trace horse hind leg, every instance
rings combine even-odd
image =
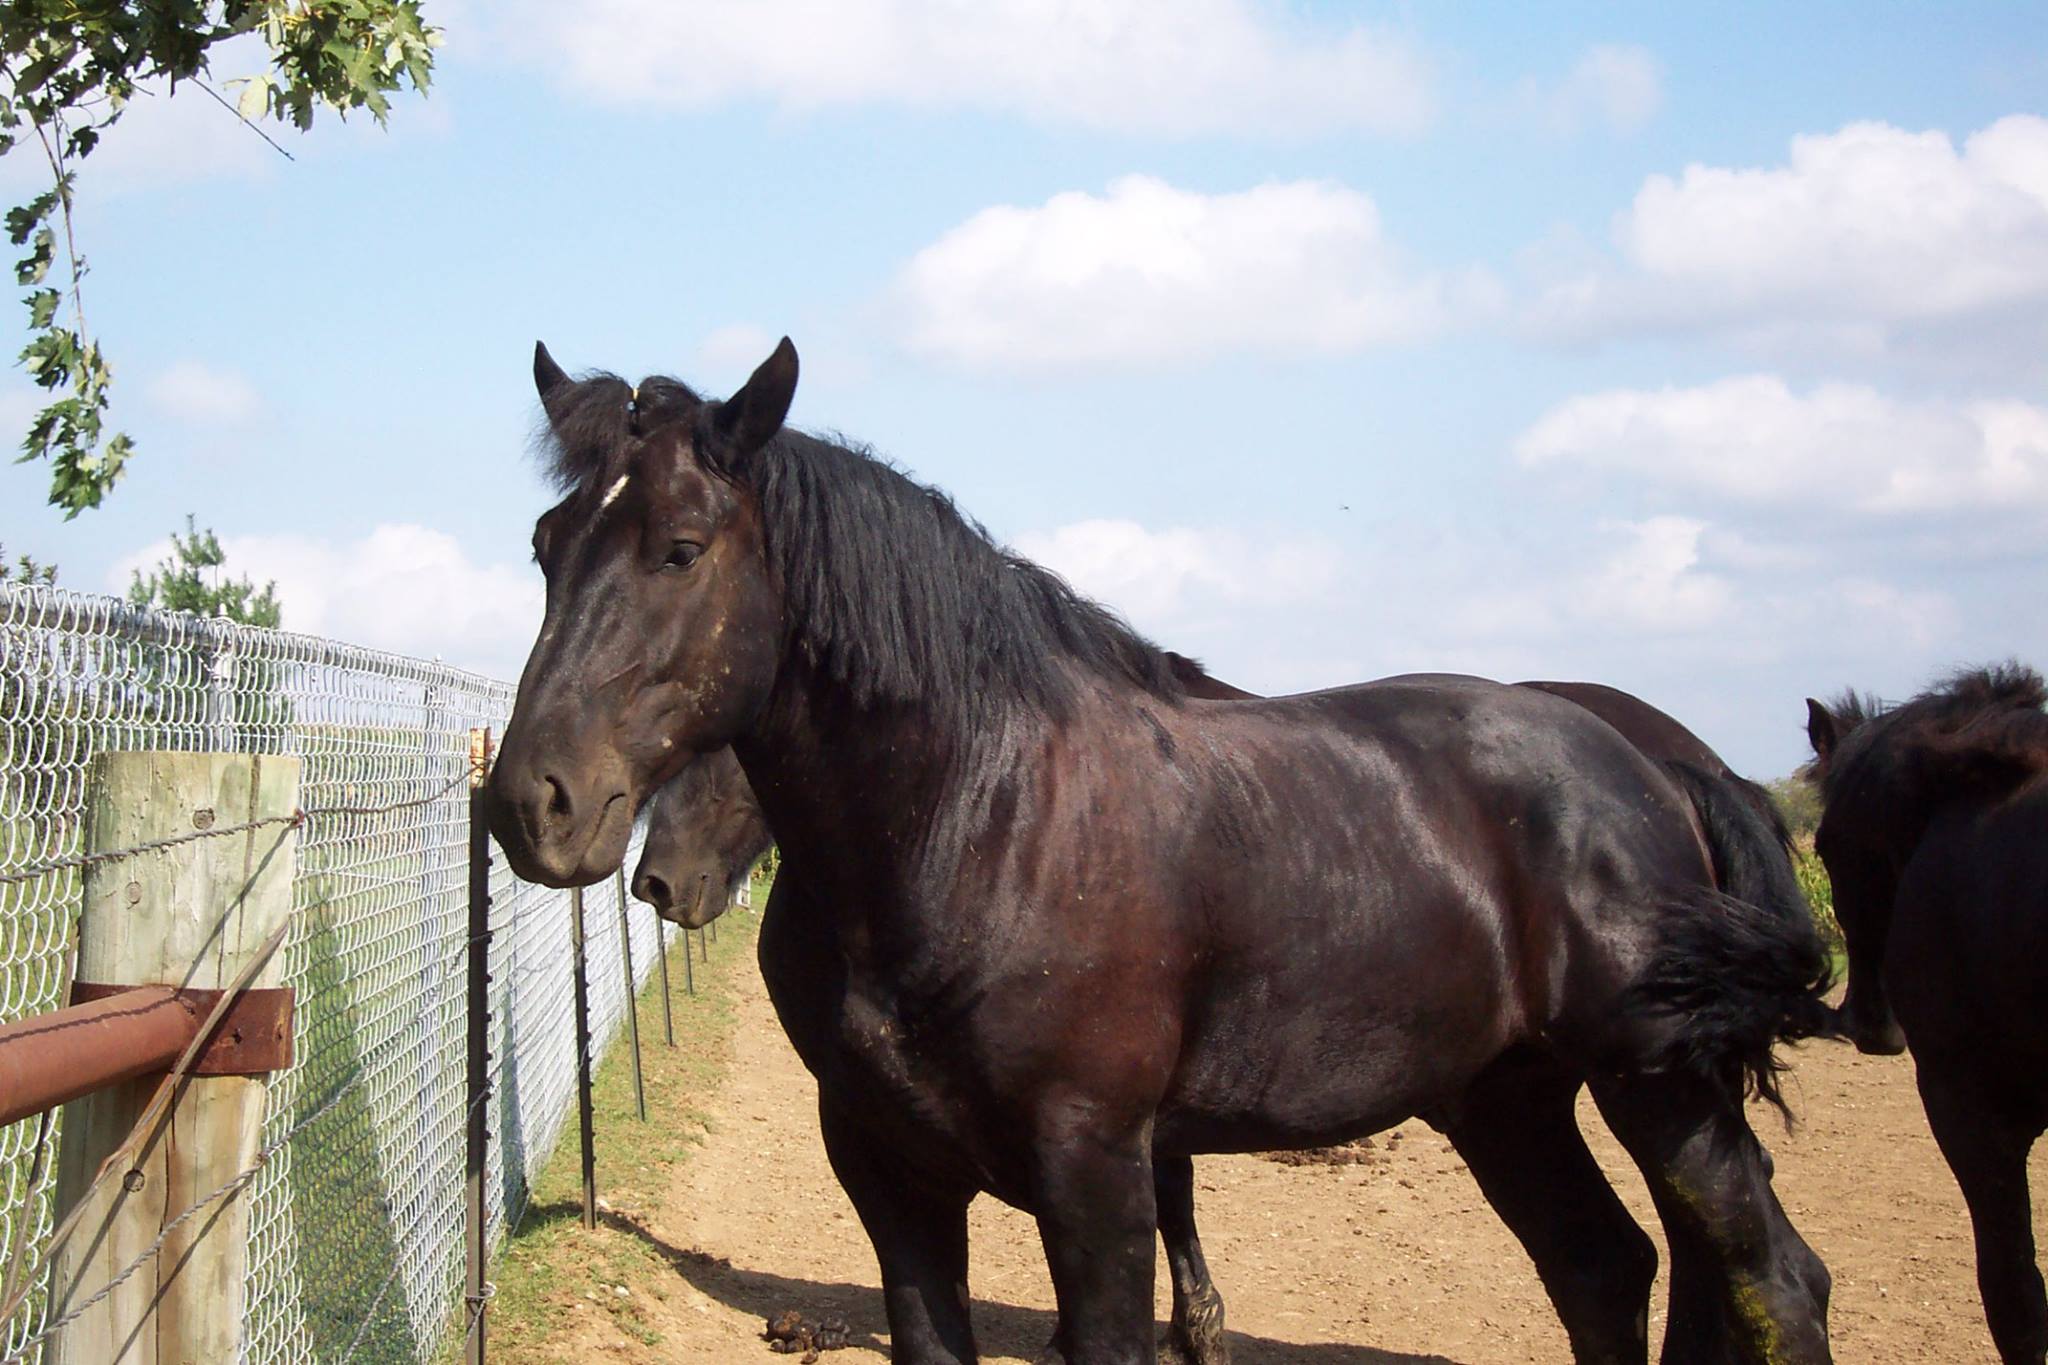
[[[2048,1356],[2048,1297],[2037,1265],[2026,1161],[2039,1128],[2016,1123],[1954,1080],[1936,1079],[1931,1057],[1918,1062],[1919,1086],[1931,1129],[1968,1204],[1974,1234],[1978,1282],[1989,1329],[2004,1365],[2041,1365]]]
[[[1826,1321],[1830,1276],[1790,1223],[1771,1188],[1768,1157],[1748,1125],[1736,1090],[1693,1071],[1666,1071],[1594,1080],[1593,1089],[1602,1114],[1647,1180],[1671,1249],[1671,1287],[1662,1362],[1666,1365],[1814,1365],[1831,1360]]]
[[[1443,1130],[1471,1171],[1487,1200],[1528,1252],[1568,1336],[1577,1365],[1641,1365],[1647,1358],[1647,1307],[1657,1265],[1656,1248],[1619,1200],[1583,1141],[1573,1110],[1580,1079],[1548,1061],[1525,1059],[1500,1064],[1480,1078]]]
[[[1154,1157],[1154,1175],[1158,1225],[1165,1248],[1173,1293],[1172,1319],[1159,1348],[1159,1365],[1230,1365],[1230,1352],[1224,1336],[1224,1304],[1210,1276],[1195,1225],[1193,1167],[1190,1157]]]

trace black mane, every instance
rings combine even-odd
[[[1080,595],[1059,575],[999,546],[942,491],[922,485],[865,449],[784,428],[767,446],[730,468],[712,463],[708,421],[718,407],[673,378],[649,377],[635,389],[616,377],[598,373],[548,405],[552,429],[540,443],[548,473],[559,489],[588,489],[628,458],[635,441],[676,423],[692,425],[695,450],[711,472],[751,491],[761,506],[769,556],[777,572],[798,649],[862,708],[904,702],[938,707],[971,724],[1007,700],[1051,715],[1065,714],[1078,672],[1127,683],[1167,701],[1187,695],[1168,655],[1109,609]]]
[[[1870,697],[1849,693],[1829,706],[1843,731],[1839,749],[1823,773],[1823,791],[1829,797],[1853,787],[1871,791],[1921,786],[1930,781],[1981,791],[2005,790],[2048,767],[2048,685],[2036,670],[2013,661],[1960,670],[1905,703],[1885,710]]]

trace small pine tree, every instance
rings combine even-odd
[[[19,555],[11,567],[6,560],[4,546],[0,546],[0,583],[17,583],[25,585],[54,585],[57,577],[57,567],[53,564],[40,563],[28,554]]]
[[[209,617],[223,616],[237,623],[275,629],[281,625],[281,609],[274,580],[258,590],[249,578],[226,578],[221,571],[226,556],[213,530],[196,528],[196,519],[188,513],[186,535],[172,534],[173,551],[147,578],[135,571],[128,596],[132,605],[188,612]]]

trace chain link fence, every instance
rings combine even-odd
[[[512,685],[420,660],[41,587],[0,585],[0,1022],[66,1004],[81,879],[73,867],[5,879],[82,852],[89,766],[96,754],[120,749],[279,753],[302,759],[301,806],[329,811],[302,828],[284,982],[296,989],[296,1063],[271,1081],[262,1143],[276,1149],[251,1181],[245,1361],[414,1363],[431,1357],[453,1324],[462,1289],[465,972],[467,949],[468,730],[479,725],[502,731],[514,701]],[[493,857],[489,1209],[493,1235],[523,1212],[533,1179],[575,1105],[575,1076],[568,896],[515,880]],[[8,1285],[41,1284],[52,1221],[55,1115],[0,1128],[0,1252]],[[620,1025],[626,1004],[617,880],[585,894],[593,1041],[599,1052]],[[644,906],[631,906],[632,959],[642,980],[672,932]],[[42,1331],[46,1305],[37,1291],[0,1328],[0,1358],[13,1354]]]

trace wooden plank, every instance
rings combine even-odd
[[[220,989],[230,986],[290,914],[298,843],[293,829],[279,824],[95,866],[87,871],[80,923],[78,975],[86,980]],[[91,1194],[79,1225],[52,1263],[51,1319],[95,1295],[158,1237],[168,1221],[236,1176],[252,1162],[258,1149],[268,1080],[259,1077],[192,1077],[127,1170]],[[173,1231],[156,1258],[51,1340],[48,1365],[187,1365],[236,1359],[243,1324],[248,1200],[246,1192],[220,1202]],[[95,763],[87,849],[101,852],[292,813],[297,805],[300,762],[286,757],[155,752],[106,754]],[[77,1201],[106,1157],[125,1139],[159,1081],[147,1076],[78,1100],[64,1109],[56,1191],[60,1216]],[[284,963],[279,952],[254,977],[254,986],[280,985]]]

